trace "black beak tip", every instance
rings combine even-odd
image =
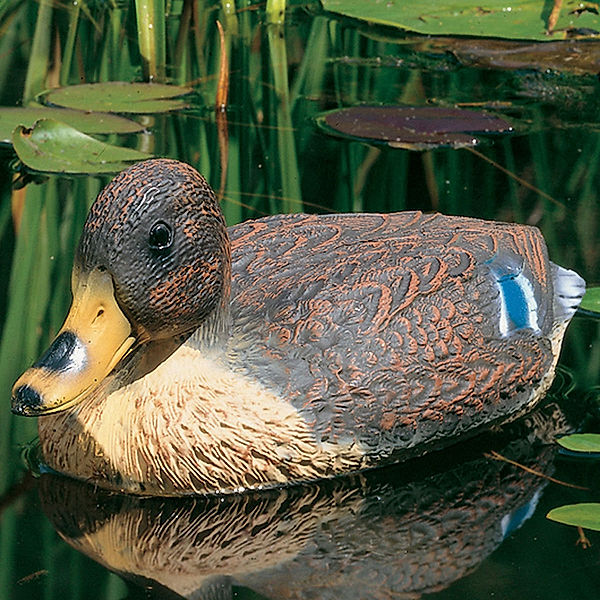
[[[22,416],[30,416],[35,415],[42,404],[42,398],[38,392],[28,385],[22,385],[13,391],[11,411],[15,414]]]

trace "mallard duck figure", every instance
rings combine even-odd
[[[51,469],[116,491],[146,495],[228,493],[332,477],[423,454],[506,421],[534,407],[552,381],[565,328],[577,308],[585,287],[581,277],[550,262],[541,232],[534,227],[415,212],[388,214],[280,215],[252,220],[227,229],[216,195],[195,168],[175,160],[157,159],[139,163],[118,174],[96,199],[87,218],[75,258],[72,279],[73,303],[64,325],[48,350],[14,385],[12,408],[17,415],[38,416],[42,457]]]

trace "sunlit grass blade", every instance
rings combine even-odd
[[[266,8],[267,20],[270,24],[282,25],[285,20],[286,0],[267,0]]]
[[[164,82],[166,73],[166,25],[165,0],[135,0],[137,20],[138,43],[143,64],[144,77],[149,81]]]
[[[223,16],[223,20],[225,25],[225,29],[230,36],[234,36],[238,35],[239,28],[238,19],[235,0],[221,0],[221,7]]]
[[[297,161],[295,131],[291,116],[287,67],[287,53],[283,26],[271,24],[268,28],[269,52],[271,61],[274,84],[274,97],[277,132],[277,156],[280,167],[280,179],[282,194],[285,199],[283,208],[284,213],[299,212],[302,208],[302,202],[300,184],[300,175]]]

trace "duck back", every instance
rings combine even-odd
[[[391,214],[311,215],[280,215],[243,223],[229,229],[232,245],[232,363],[291,404],[314,432],[317,443],[357,445],[371,465],[392,457],[420,454],[444,441],[508,420],[536,405],[551,383],[566,324],[575,311],[585,288],[579,275],[551,264],[541,232],[534,227],[415,212]]]

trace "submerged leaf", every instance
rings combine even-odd
[[[547,518],[560,523],[592,530],[596,531],[600,531],[600,503],[578,503],[580,504],[566,505],[553,509],[547,514]]]
[[[151,155],[131,149],[110,145],[99,141],[63,123],[48,119],[44,119],[35,123],[34,128],[17,127],[13,133],[12,140],[16,152],[20,160],[31,169],[46,172],[55,172],[76,174],[109,173],[119,172],[133,162],[150,158]]]
[[[41,119],[51,119],[65,123],[85,133],[130,133],[142,131],[144,127],[135,121],[115,115],[104,113],[91,113],[77,110],[39,106],[31,106],[27,107],[0,107],[0,143],[10,144],[12,133],[17,126],[22,125],[29,128],[37,121]]]
[[[556,23],[550,23],[550,9],[541,0],[512,0],[509,4],[504,0],[430,0],[426,2],[403,2],[396,0],[321,0],[325,9],[346,16],[429,35],[446,35],[479,36],[514,39],[547,41],[576,36],[580,37],[597,35],[600,30],[600,17],[597,10],[584,8],[578,0],[565,0]]]
[[[117,82],[85,84],[54,89],[47,92],[43,95],[44,100],[49,103],[60,106],[88,111],[97,111],[141,114],[165,112],[177,110],[188,107],[188,102],[178,97],[191,93],[193,88],[161,84]]]
[[[387,144],[392,147],[399,147],[418,150],[446,146],[460,147],[476,145],[480,141],[470,133],[495,133],[512,131],[511,125],[503,119],[484,112],[464,109],[437,107],[371,106],[357,106],[330,111],[316,118],[319,126],[329,133],[346,137]]]
[[[593,287],[587,289],[583,298],[581,302],[580,307],[582,310],[594,312],[600,314],[600,287]]]
[[[584,453],[600,453],[600,434],[573,434],[566,436],[557,439],[557,443],[568,450]]]
[[[596,40],[564,40],[545,43],[534,43],[515,40],[471,38],[448,38],[444,37],[431,39],[421,44],[423,50],[450,52],[464,65],[488,68],[515,70],[521,69],[528,70],[569,72],[578,75],[588,74],[596,76],[600,60],[600,42]]]

